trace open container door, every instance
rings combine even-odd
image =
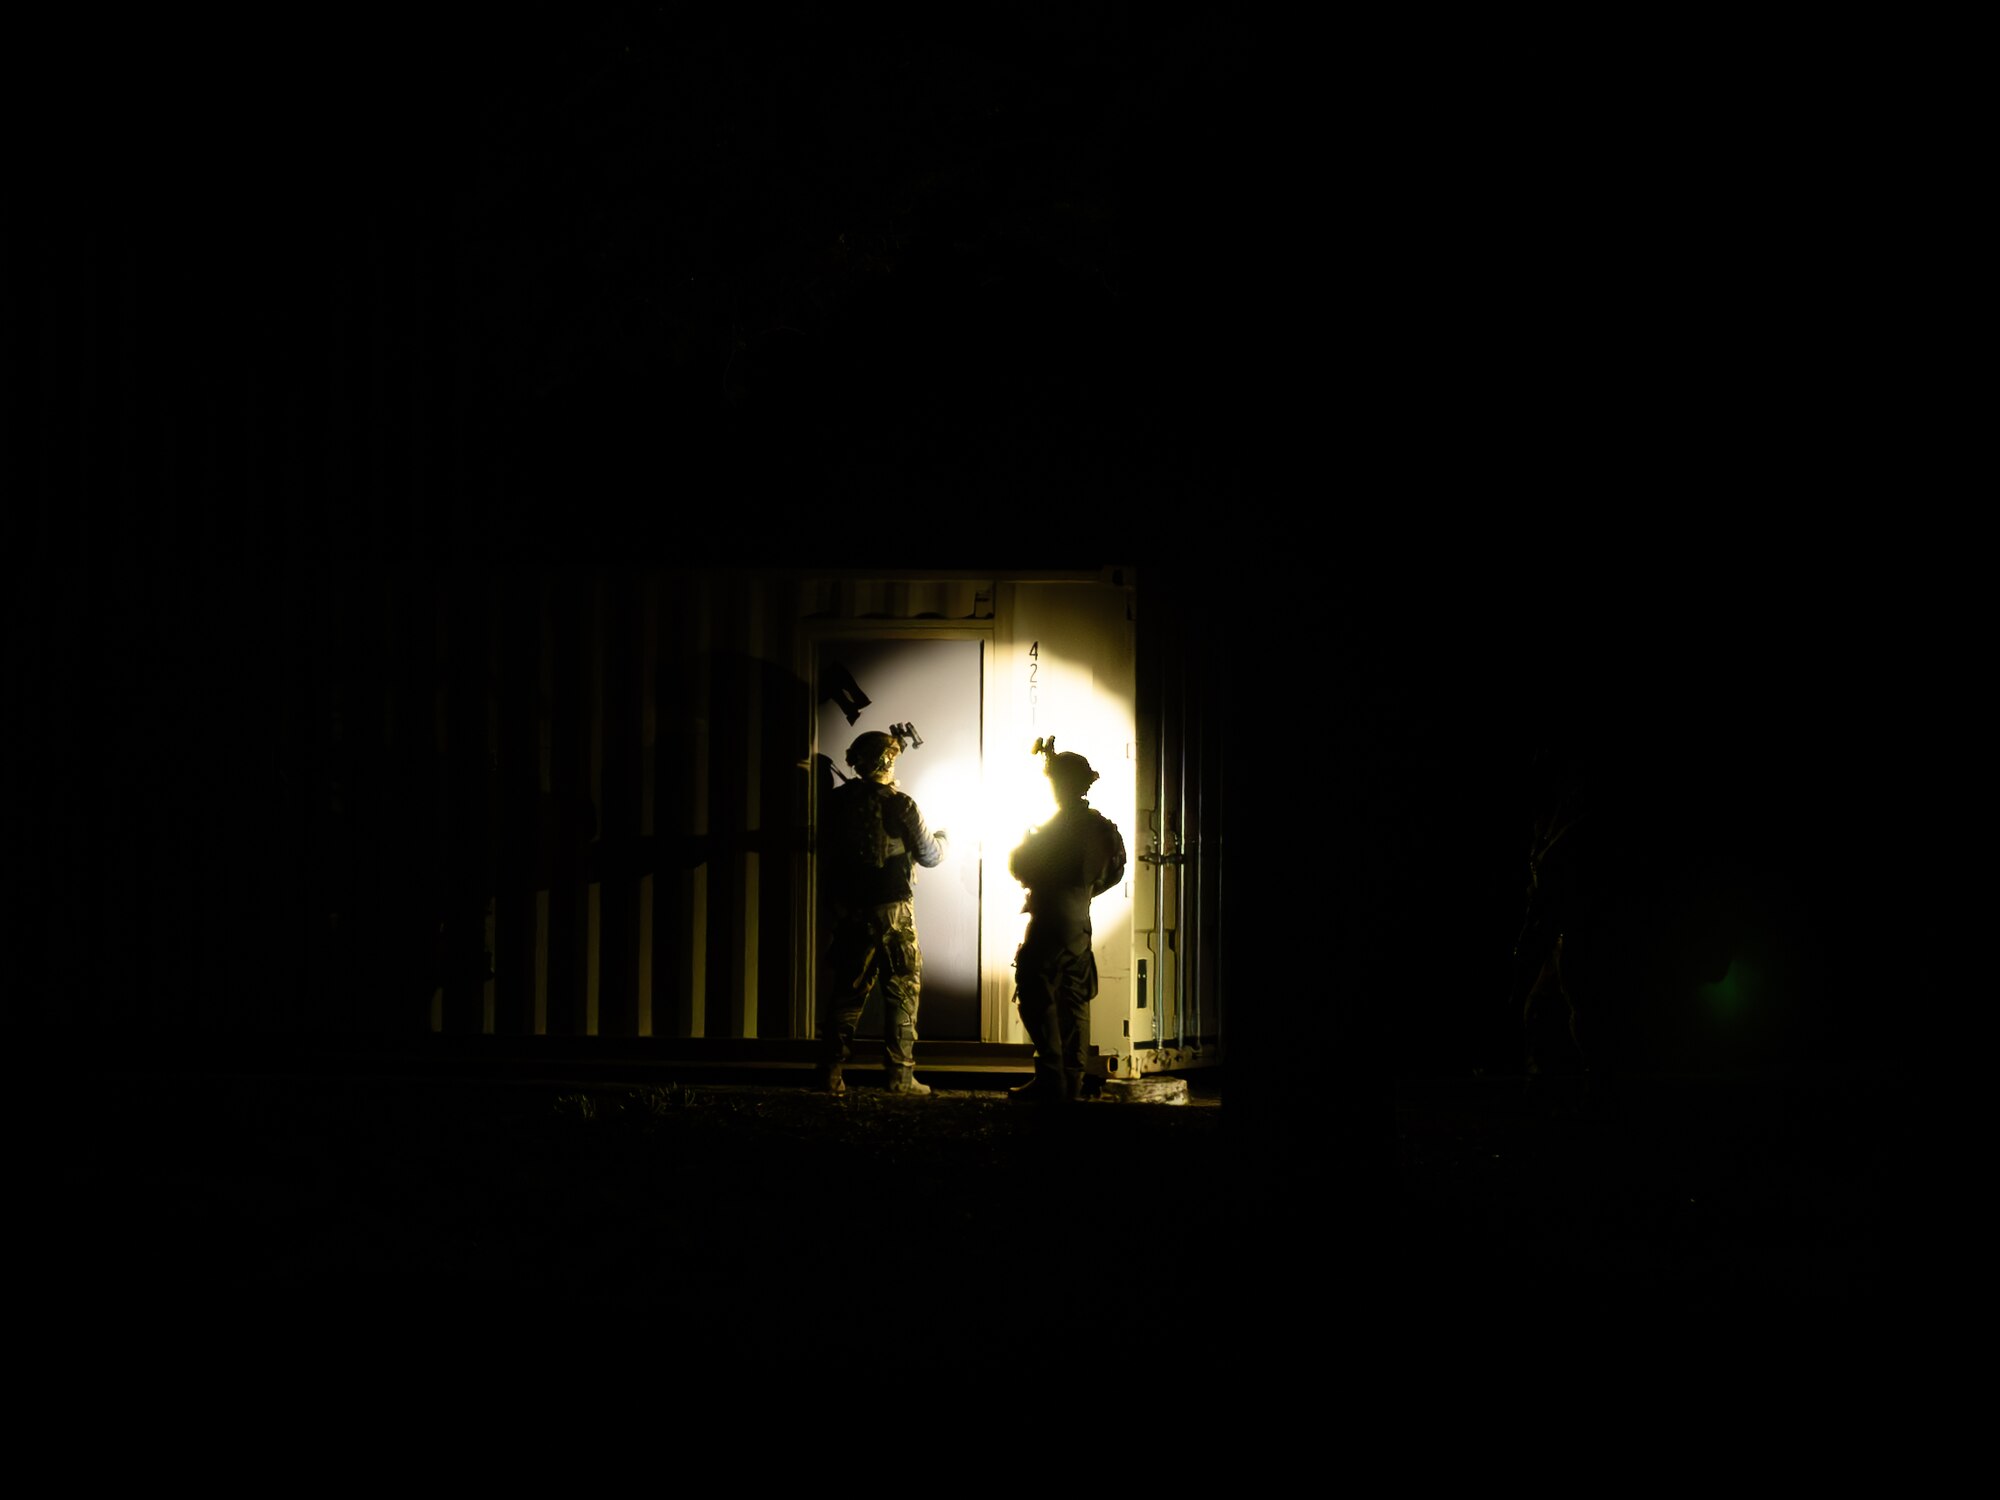
[[[989,1037],[1016,1044],[1028,1040],[1013,1004],[1013,956],[1026,928],[1021,888],[1007,872],[1007,856],[1029,829],[1052,814],[1056,807],[1034,742],[1053,734],[1059,749],[1083,754],[1100,775],[1088,798],[1092,806],[1119,825],[1128,849],[1127,879],[1092,902],[1093,940],[1101,989],[1091,1008],[1092,1069],[1113,1077],[1131,1076],[1135,1032],[1134,875],[1144,843],[1137,825],[1135,771],[1137,746],[1133,593],[1126,571],[1114,569],[1098,580],[1018,581],[999,585],[996,601],[996,643],[989,678],[987,865],[982,982]]]

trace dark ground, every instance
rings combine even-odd
[[[1911,1296],[1907,1185],[1914,1140],[1901,1087],[1880,1073],[1632,1080],[1556,1099],[1529,1095],[1518,1078],[1408,1078],[1395,1085],[1393,1172],[1332,1130],[1273,1151],[1268,1112],[1238,1109],[1219,1070],[1192,1075],[1189,1104],[1096,1104],[1055,1114],[1008,1105],[998,1079],[912,1102],[857,1086],[844,1104],[788,1084],[584,1085],[372,1077],[115,1077],[44,1096],[19,1136],[46,1189],[22,1224],[28,1265],[69,1328],[96,1335],[172,1330],[207,1341],[268,1327],[567,1329],[601,1321],[693,1349],[799,1336],[823,1309],[829,1260],[864,1308],[891,1289],[925,1343],[957,1349],[1005,1340],[1026,1267],[1065,1267],[1076,1276],[1094,1348],[1162,1338],[1187,1357],[1246,1356],[1278,1336],[1397,1351],[1505,1349],[1511,1358],[1564,1358],[1598,1340],[1666,1351],[1742,1341],[1771,1350],[1900,1338]]]

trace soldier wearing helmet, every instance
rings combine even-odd
[[[859,775],[872,777],[893,767],[894,762],[901,754],[901,742],[895,737],[882,731],[869,731],[861,734],[850,744],[845,756],[846,763]]]
[[[1033,1080],[1009,1092],[1023,1102],[1070,1103],[1085,1096],[1090,1003],[1099,988],[1092,942],[1091,901],[1123,880],[1127,859],[1126,845],[1116,824],[1087,804],[1086,795],[1099,776],[1082,755],[1056,752],[1052,739],[1036,742],[1057,803],[1056,815],[1032,831],[1010,856],[1009,870],[1026,888],[1027,931],[1015,957],[1017,1010],[1035,1048]]]
[[[923,966],[912,907],[917,867],[935,868],[945,856],[945,830],[929,830],[917,803],[894,782],[894,766],[904,747],[899,736],[872,730],[855,738],[845,756],[856,776],[828,792],[822,807],[817,847],[822,889],[827,897],[830,931],[820,972],[818,1087],[837,1096],[846,1094],[842,1067],[851,1057],[856,1028],[870,995],[880,994],[883,1011],[885,1086],[893,1094],[923,1096],[932,1091],[914,1078],[916,1027]]]

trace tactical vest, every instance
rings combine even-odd
[[[832,836],[825,846],[833,868],[840,872],[880,869],[887,854],[887,835],[882,814],[881,797],[872,794],[875,785],[863,779],[855,779],[835,788],[830,795],[829,830]]]
[[[910,857],[902,839],[891,833],[885,823],[885,803],[892,790],[861,777],[838,786],[829,794],[820,848],[824,872],[836,892],[852,900],[873,901],[892,899],[894,891],[908,886]]]

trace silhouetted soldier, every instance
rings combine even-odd
[[[1114,823],[1086,803],[1086,793],[1099,776],[1084,757],[1073,753],[1056,754],[1053,738],[1036,742],[1059,807],[1054,816],[1031,832],[1010,856],[1009,871],[1028,889],[1024,909],[1031,918],[1015,959],[1017,1008],[1035,1049],[1033,1080],[1010,1091],[1012,1098],[1032,1102],[1072,1102],[1084,1096],[1090,1003],[1098,988],[1090,909],[1093,898],[1122,881],[1128,859],[1122,834]]]
[[[1531,1083],[1549,1077],[1574,1075],[1586,1070],[1580,1011],[1564,975],[1565,940],[1571,927],[1581,916],[1577,897],[1573,829],[1583,812],[1575,785],[1561,785],[1553,789],[1554,802],[1536,817],[1529,850],[1524,917],[1514,950],[1516,993],[1520,996],[1525,1072]]]
[[[882,996],[886,1087],[890,1093],[920,1096],[932,1091],[912,1076],[923,963],[912,909],[916,866],[933,869],[944,857],[945,830],[929,831],[917,804],[893,779],[893,765],[903,749],[899,737],[871,731],[854,740],[845,757],[857,776],[828,792],[821,813],[818,852],[822,883],[830,901],[832,929],[819,973],[820,1090],[844,1096],[843,1065],[850,1059],[857,1024],[871,993]]]

